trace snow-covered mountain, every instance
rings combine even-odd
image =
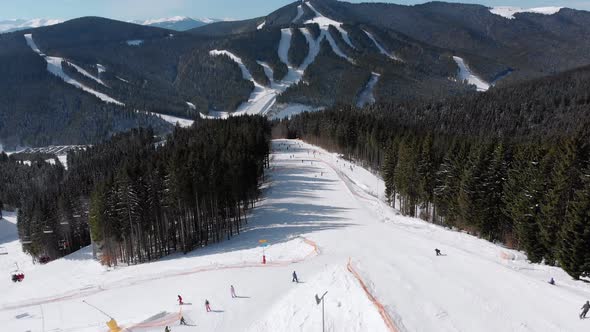
[[[172,30],[180,31],[184,31],[192,29],[216,22],[222,21],[224,20],[206,18],[198,19],[194,19],[189,17],[183,16],[174,16],[176,17],[153,19],[142,21],[133,21],[133,23],[149,26],[164,28]]]
[[[56,25],[64,21],[57,19],[35,18],[37,19],[32,19],[28,20],[22,19],[0,20],[0,33],[4,33],[9,32],[31,28],[36,28],[45,26]]]

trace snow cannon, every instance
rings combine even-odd
[[[118,323],[112,317],[111,320],[106,323],[107,327],[109,328],[109,332],[121,332],[122,330],[118,325]]]

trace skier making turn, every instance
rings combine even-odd
[[[298,277],[295,270],[294,272],[293,270],[292,278],[292,282],[300,283],[299,282]]]

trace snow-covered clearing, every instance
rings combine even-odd
[[[177,124],[181,127],[191,127],[194,122],[194,120],[187,119],[174,116],[170,115],[156,113],[152,113],[152,115],[160,117],[163,120],[174,125],[178,125]]]
[[[372,104],[375,103],[375,99],[373,91],[374,91],[374,88],[378,82],[381,75],[377,73],[373,72],[372,73],[371,77],[369,80],[366,86],[360,94],[358,98],[357,105],[357,107],[362,107],[368,104]]]
[[[62,67],[62,62],[66,62],[71,65],[82,74],[104,85],[104,83],[99,79],[90,74],[80,67],[59,57],[48,56],[42,53],[34,41],[32,34],[25,34],[24,36],[29,47],[35,52],[45,59],[47,66],[47,70],[54,75],[61,78],[65,82],[93,95],[105,102],[124,106],[124,104],[105,94],[97,91],[86,86],[77,81],[65,73]]]
[[[505,6],[496,7],[490,8],[490,12],[496,15],[498,15],[508,19],[513,19],[517,18],[513,15],[520,13],[532,13],[546,15],[552,15],[557,13],[564,7],[549,7],[527,8],[529,9],[524,8]]]
[[[0,259],[6,278],[0,281],[0,324],[6,331],[106,331],[105,316],[83,304],[84,300],[105,310],[130,331],[162,332],[166,323],[175,331],[310,331],[321,330],[321,306],[316,305],[314,295],[325,293],[326,325],[328,331],[392,331],[385,325],[388,320],[400,331],[585,331],[590,321],[578,319],[579,308],[590,296],[590,285],[574,281],[558,268],[528,263],[524,255],[463,233],[453,231],[412,218],[403,217],[383,202],[384,182],[370,172],[321,149],[296,140],[274,140],[269,181],[263,189],[263,200],[251,212],[246,230],[231,240],[200,249],[186,255],[174,255],[153,263],[107,270],[91,259],[89,248],[44,266],[34,266],[18,250],[13,215],[8,215],[12,234],[6,239],[0,237],[0,245],[15,248]],[[8,280],[13,260],[21,262],[26,275],[24,283],[14,285]],[[266,239],[272,245],[266,249],[267,265],[260,264],[262,250],[258,245],[259,239]],[[179,312],[196,327],[178,326]],[[175,301],[178,293],[190,304],[179,308]],[[229,285],[235,285],[239,298],[230,298]],[[301,284],[291,283],[292,270],[297,271]],[[206,313],[203,305],[206,298],[211,302],[213,312]],[[436,258],[433,248],[440,248],[445,255]],[[546,283],[550,277],[556,278],[556,287]]]
[[[471,71],[467,64],[465,62],[463,58],[457,56],[453,56],[454,61],[455,61],[459,68],[458,77],[458,81],[467,81],[468,84],[475,85],[478,91],[486,91],[490,89],[490,84],[486,82]]]
[[[266,21],[264,21],[259,25],[257,26],[257,30],[260,30],[264,28],[266,24]]]
[[[399,61],[403,61],[401,59],[392,53],[388,52],[376,39],[373,34],[365,30],[363,30],[364,32],[368,37],[374,44],[378,49],[380,53],[388,57],[393,60]]]

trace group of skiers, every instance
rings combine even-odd
[[[237,294],[236,293],[234,285],[230,285],[230,294],[232,298],[238,298]],[[210,302],[206,298],[205,300],[205,308],[206,312],[211,312]],[[299,281],[296,271],[293,271],[292,276],[292,282],[300,283],[299,282]],[[185,305],[185,304],[181,295],[177,295],[177,300],[179,305]],[[180,324],[181,325],[188,325],[185,319],[181,315]],[[170,326],[166,326],[164,331],[167,332],[171,332]]]

